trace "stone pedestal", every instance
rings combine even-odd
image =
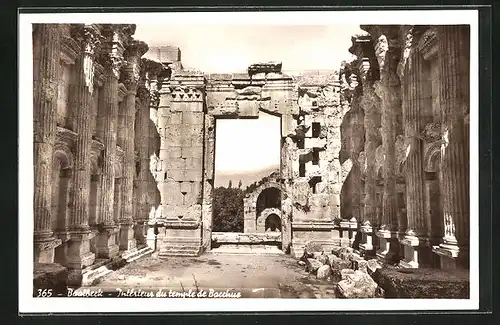
[[[75,269],[79,270],[91,265],[92,265],[95,260],[95,254],[90,251],[90,241],[93,234],[89,231],[84,231],[80,232],[70,232],[71,239],[67,243],[67,267],[71,269]]]
[[[373,229],[370,223],[366,221],[360,229],[361,234],[362,232],[362,242],[359,246],[360,252],[363,257],[365,257],[365,259],[369,259],[375,256],[375,249],[373,241],[373,238],[374,234]]]
[[[119,250],[119,246],[115,242],[117,233],[119,229],[113,226],[111,226],[98,234],[97,251],[97,256],[103,258],[113,258],[118,254]]]
[[[133,224],[131,224],[121,223],[119,229],[119,245],[120,251],[125,251],[125,253],[129,253],[137,249],[137,245],[136,240],[134,237],[134,233]]]
[[[397,262],[399,255],[399,243],[397,237],[397,233],[392,231],[384,230],[380,230],[375,233],[379,240],[379,248],[376,253],[376,256],[380,263],[387,263],[392,264]]]

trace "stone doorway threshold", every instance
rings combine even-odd
[[[284,253],[280,248],[274,245],[256,245],[234,244],[226,244],[216,248],[213,248],[205,254],[240,254],[263,255],[270,254],[273,255],[283,255]]]

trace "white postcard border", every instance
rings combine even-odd
[[[408,11],[396,10],[394,11],[352,11],[224,12],[116,13],[79,13],[33,14],[27,13],[19,15],[19,151],[19,196],[22,200],[19,205],[19,313],[26,313],[147,312],[205,312],[238,311],[348,311],[447,310],[473,310],[479,308],[479,204],[479,142],[478,133],[479,122],[478,19],[478,10],[418,10]],[[470,82],[471,95],[470,120],[470,280],[470,299],[391,299],[390,302],[384,299],[292,299],[218,299],[118,298],[32,298],[33,260],[33,161],[33,104],[32,73],[33,69],[32,56],[31,23],[106,23],[163,24],[167,25],[184,24],[251,24],[296,25],[388,24],[467,24],[471,25]],[[337,68],[341,63],[332,62],[332,68]]]

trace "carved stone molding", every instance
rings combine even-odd
[[[100,64],[96,62],[94,64],[94,81],[98,87],[102,87],[104,85],[105,79],[105,68]]]
[[[431,143],[425,144],[424,149],[425,154],[424,155],[424,171],[427,172],[438,172],[440,167],[441,147],[442,142],[440,141],[436,141]]]
[[[74,64],[77,57],[78,57],[81,48],[79,43],[72,38],[70,37],[62,37],[61,44],[61,58],[64,62],[64,63],[69,65]]]
[[[429,27],[422,35],[418,43],[418,48],[422,54],[425,60],[429,60],[436,56],[438,51],[437,36],[437,27]]]

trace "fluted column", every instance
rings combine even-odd
[[[33,24],[34,94],[33,95],[34,160],[34,262],[52,263],[54,259],[54,248],[61,244],[61,240],[56,240],[51,229],[52,209],[52,184],[53,151],[56,135],[56,122],[58,86],[60,63],[61,32],[60,25],[54,24]]]
[[[380,248],[377,254],[378,258],[392,262],[397,258],[398,250],[398,244],[396,238],[396,233],[398,224],[397,207],[396,182],[396,153],[395,149],[396,131],[396,115],[401,104],[400,97],[400,84],[397,69],[400,57],[399,31],[397,27],[393,26],[385,26],[379,29],[378,37],[376,43],[376,53],[380,69],[380,79],[379,84],[382,102],[381,104],[382,148],[384,156],[384,164],[383,169],[384,177],[382,207],[382,221],[377,235],[380,239]]]
[[[96,48],[100,41],[100,31],[96,25],[84,25],[73,25],[71,31],[72,37],[80,43],[81,53],[76,59],[73,74],[73,79],[70,86],[70,106],[72,110],[73,131],[77,134],[75,144],[73,183],[70,205],[70,219],[69,228],[71,237],[68,243],[67,266],[77,269],[93,264],[96,255],[90,251],[89,242],[90,238],[89,217],[89,201],[91,164],[90,157],[92,136],[90,128],[91,116],[91,98],[94,87],[94,63]]]
[[[358,68],[362,86],[360,107],[363,109],[364,145],[364,157],[363,166],[359,166],[364,171],[365,181],[362,198],[363,213],[362,214],[362,222],[360,231],[362,235],[361,242],[359,245],[360,250],[365,257],[374,256],[373,233],[373,226],[377,224],[376,203],[376,157],[375,153],[380,141],[379,127],[380,121],[380,99],[375,93],[374,86],[374,82],[376,70],[376,59],[374,55],[374,45],[369,33],[352,37],[352,47],[348,50],[357,56]]]
[[[101,216],[102,228],[100,232],[97,251],[99,257],[108,258],[112,258],[118,254],[119,248],[115,240],[118,227],[114,220],[114,207],[115,193],[115,172],[118,116],[118,82],[120,75],[120,69],[123,64],[123,43],[131,32],[132,25],[106,25],[103,30],[103,34],[106,38],[100,58],[101,63],[105,69],[105,80],[103,88],[103,143],[105,147],[103,153],[103,159],[100,202],[101,206]]]
[[[404,83],[402,86],[403,101],[403,112],[406,158],[406,171],[405,175],[406,191],[407,228],[402,243],[410,248],[410,250],[405,251],[405,257],[401,264],[406,267],[419,267],[421,263],[419,256],[424,250],[416,248],[427,243],[427,222],[425,210],[424,182],[423,161],[422,144],[419,135],[421,131],[421,120],[420,111],[424,110],[422,100],[424,91],[422,78],[423,74],[422,68],[423,60],[422,56],[414,44],[409,47],[411,53],[406,64],[406,69],[403,73],[402,79]],[[407,35],[410,40],[414,43],[416,42],[416,31],[410,31]]]
[[[140,58],[148,49],[147,45],[143,42],[133,40],[126,49],[125,55],[127,64],[122,71],[122,81],[127,88],[127,93],[124,99],[125,104],[124,107],[124,141],[123,145],[124,155],[122,186],[122,204],[120,220],[120,249],[127,251],[132,250],[136,248],[136,242],[134,238],[133,227],[134,223],[133,208],[133,183],[135,171],[135,152],[134,144],[135,134],[134,127],[135,121],[136,101],[137,89],[140,76],[139,74],[140,68]]]
[[[463,67],[469,67],[469,45],[470,31],[468,26],[438,26],[438,50],[440,54],[439,61],[441,81],[439,94],[442,111],[442,130],[441,163],[444,224],[445,231],[442,245],[435,251],[442,256],[441,263],[442,267],[468,267],[469,225],[469,193],[467,152],[469,148],[466,142],[464,119],[464,112],[468,111],[469,101],[469,79],[468,70]],[[446,263],[451,258],[455,263]]]

